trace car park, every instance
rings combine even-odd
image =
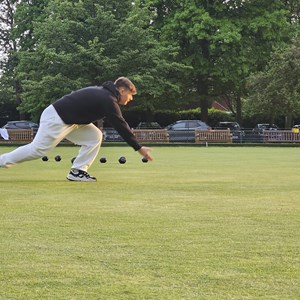
[[[159,123],[155,122],[140,122],[135,129],[162,129],[162,127]]]
[[[9,121],[1,128],[10,129],[32,129],[36,132],[39,126],[38,124],[31,121],[22,120],[20,121]]]
[[[277,125],[268,123],[259,123],[261,124],[256,124],[256,125],[253,129],[254,134],[258,135],[263,141],[269,140],[268,141],[270,142],[271,141],[278,141],[282,140],[283,136],[281,132],[280,133],[279,128]]]
[[[104,127],[103,130],[103,140],[105,141],[109,141],[120,142],[124,141],[122,137],[120,135],[114,128],[110,127]],[[162,127],[156,122],[140,122],[136,128],[134,129],[161,129]]]
[[[12,132],[7,132],[10,130],[16,131],[18,132],[20,130],[32,130],[33,133],[30,132],[28,133],[31,139],[35,135],[37,131],[39,126],[38,124],[31,121],[23,120],[19,121],[9,121],[1,128],[0,133],[0,138],[1,140],[4,139],[6,140],[11,139],[11,133],[12,135],[12,136],[19,135],[16,133],[17,134],[12,134]],[[20,132],[19,133],[24,137],[24,134]],[[26,132],[25,135],[27,134]]]
[[[9,121],[1,128],[5,129],[10,130],[8,129],[19,130],[24,130],[32,129],[33,131],[33,135],[35,135],[39,127],[39,125],[38,124],[31,121],[23,120],[19,120],[21,121]]]
[[[217,126],[215,129],[219,130],[222,129],[229,129],[231,133],[233,142],[242,142],[245,135],[245,133],[241,128],[238,122],[230,121],[221,121],[223,122],[218,122]]]
[[[278,130],[279,128],[278,126],[274,124],[264,123],[259,123],[261,124],[256,124],[253,130],[253,132],[259,134],[263,134],[263,131],[266,130]]]
[[[104,128],[103,131],[103,140],[106,141],[114,141],[119,142],[124,141],[123,139],[117,131],[113,128],[109,128],[111,127],[107,128]]]
[[[241,128],[238,122],[224,121],[223,122],[219,122],[217,126],[217,129],[230,129],[230,131],[241,130]]]
[[[179,120],[167,126],[166,128],[168,132],[170,142],[195,142],[195,130],[210,130],[211,128],[204,122],[200,120]]]

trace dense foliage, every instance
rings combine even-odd
[[[263,112],[260,105],[265,105],[265,112],[262,117],[271,119],[289,114],[290,117],[300,115],[299,100],[295,94],[292,101],[279,101],[282,105],[281,109],[276,110],[276,115],[269,116],[265,102],[266,97],[259,96],[261,86],[252,84],[250,91],[247,84],[249,76],[264,71],[266,66],[277,58],[273,51],[277,49],[288,49],[292,39],[296,39],[298,30],[300,1],[238,0],[217,1],[207,0],[142,0],[138,1],[76,0],[7,0],[0,3],[0,44],[2,52],[1,64],[0,95],[1,117],[14,118],[16,112],[13,108],[18,108],[21,118],[24,114],[37,121],[41,111],[49,104],[66,93],[83,86],[97,84],[107,80],[112,80],[121,75],[130,77],[137,84],[138,94],[134,107],[127,109],[127,114],[131,115],[130,111],[135,112],[140,118],[152,119],[163,111],[182,111],[196,107],[200,108],[198,117],[209,122],[209,109],[213,101],[221,98],[226,100],[231,108],[233,117],[242,123],[244,109],[251,110],[252,114]],[[274,87],[283,90],[279,84],[285,85],[281,79]],[[255,96],[258,105],[248,105]]]
[[[300,104],[300,41],[297,39],[294,43],[285,49],[279,49],[273,53],[269,62],[264,71],[254,74],[249,80],[249,88],[254,91],[250,94],[249,101],[249,111],[254,110],[254,113],[258,111],[268,116],[272,123],[282,114],[286,116],[291,126],[291,120],[299,114]]]

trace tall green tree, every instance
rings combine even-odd
[[[294,41],[294,43],[285,49],[278,49],[273,54],[266,68],[262,71],[250,77],[249,82],[249,87],[252,91],[250,95],[248,104],[253,114],[264,114],[272,124],[279,116],[285,116],[286,123],[285,125],[286,129],[291,127],[291,121],[293,117],[300,114],[300,40],[299,38]]]
[[[186,71],[190,69],[178,60],[178,47],[174,46],[167,41],[160,41],[157,37],[159,33],[157,29],[152,26],[153,15],[148,8],[148,7],[139,1],[135,1],[132,9],[108,42],[111,55],[116,58],[116,64],[119,75],[124,74],[128,74],[136,83],[141,93],[137,98],[140,106],[151,114],[156,109],[176,109],[177,105],[177,99],[180,95],[181,89],[180,78],[184,77]]]
[[[17,1],[8,0],[0,2],[0,72],[0,116],[1,122],[5,122],[6,118],[13,117],[17,115],[17,111],[13,108],[16,107],[19,100],[19,87],[14,75],[14,69],[16,62],[14,54],[17,48],[17,42],[13,39],[12,35],[12,31],[14,27],[14,16],[16,8]]]
[[[181,91],[174,77],[170,77],[171,73],[181,74],[185,65],[175,62],[176,50],[174,46],[158,42],[151,21],[153,17],[151,12],[138,1],[102,1],[88,0],[84,1],[50,0],[45,10],[47,17],[38,21],[34,22],[33,35],[35,39],[35,47],[30,50],[23,50],[19,52],[20,61],[17,71],[23,87],[21,109],[31,113],[37,118],[44,107],[64,94],[82,86],[93,84],[99,84],[106,80],[112,80],[121,75],[130,77],[135,81],[140,92],[140,105],[151,112],[158,106],[165,102],[159,101],[177,93]]]
[[[189,82],[186,82],[186,97],[189,97],[188,92],[193,93],[200,101],[202,119],[207,121],[209,104],[212,98],[223,94],[234,95],[238,109],[237,116],[241,118],[241,97],[245,92],[245,80],[251,72],[261,69],[265,65],[274,46],[282,43],[288,39],[290,24],[287,19],[287,13],[282,2],[277,0],[273,1],[263,0],[242,1],[232,0],[224,1],[202,0],[186,0],[182,1],[152,0],[152,7],[157,16],[154,22],[162,31],[162,38],[180,47],[181,60],[194,68],[189,75]]]
[[[36,40],[36,44],[34,49],[19,52],[20,62],[17,69],[18,75],[22,83],[23,88],[21,110],[32,113],[37,119],[44,107],[64,94],[89,83],[95,84],[101,75],[106,72],[105,68],[108,58],[103,54],[104,48],[100,33],[100,26],[103,30],[102,37],[114,30],[114,19],[112,14],[105,12],[101,6],[90,5],[90,1],[58,1],[54,0],[49,2],[45,10],[47,17],[34,23],[33,34]]]
[[[20,0],[8,0],[0,2],[0,46],[2,51],[1,60],[1,99],[4,106],[5,102],[9,107],[18,107],[21,103],[21,98],[22,88],[20,80],[18,78],[16,68],[19,63],[19,52],[21,49],[25,50],[32,49],[35,45],[35,40],[32,35],[33,22],[43,17],[42,11],[48,0],[34,0],[30,1]],[[10,118],[16,115],[12,109]],[[21,111],[20,118],[24,118],[24,115]],[[2,107],[1,111],[3,111],[3,106]]]

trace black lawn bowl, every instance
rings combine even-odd
[[[148,159],[144,157],[143,156],[142,161],[143,163],[147,163],[148,161]]]
[[[49,160],[47,156],[43,156],[42,159],[42,160],[46,162],[47,161]]]
[[[62,156],[58,155],[56,156],[55,157],[55,161],[60,162],[62,158],[60,157]]]
[[[119,159],[119,163],[121,164],[125,164],[126,162],[126,158],[123,156],[122,155]]]
[[[106,163],[107,161],[106,157],[101,157],[100,159],[100,163]]]

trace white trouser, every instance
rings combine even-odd
[[[73,143],[81,146],[79,152],[74,161],[72,168],[79,169],[85,171],[89,168],[95,159],[99,151],[102,140],[102,132],[94,124],[80,125],[68,125],[63,122],[52,105],[49,105],[43,112],[40,119],[40,125],[37,134],[31,143],[20,147],[6,154],[0,155],[0,167],[9,167],[22,162],[40,158],[47,154],[49,151],[56,147],[59,142],[65,138]]]

